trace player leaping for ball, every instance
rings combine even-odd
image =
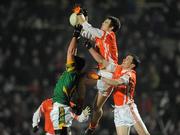
[[[134,126],[139,135],[150,135],[147,129],[140,116],[136,105],[133,100],[136,83],[136,69],[139,65],[140,61],[138,57],[132,54],[127,55],[125,59],[123,59],[123,61],[121,65],[115,64],[107,61],[98,53],[94,50],[89,42],[88,43],[87,41],[86,46],[89,50],[90,53],[97,62],[101,64],[105,67],[104,74],[100,74],[102,76],[96,75],[96,79],[100,79],[100,78],[107,84],[114,87],[113,97],[115,106],[114,113],[114,120],[116,128],[117,134],[120,135],[129,135],[131,126]],[[89,130],[90,131],[86,134],[93,134],[93,132]],[[112,78],[113,75],[113,80]]]
[[[73,117],[71,117],[71,113],[70,101],[74,94],[79,92],[78,90],[78,86],[80,82],[81,74],[81,72],[85,64],[85,60],[83,58],[76,56],[76,52],[77,40],[79,36],[81,29],[82,28],[78,26],[77,28],[76,26],[74,33],[68,48],[67,55],[66,71],[64,72],[63,73],[59,78],[54,89],[53,100],[53,108],[50,114],[51,120],[53,124],[54,130],[56,135],[67,135],[67,127],[69,127],[71,126]],[[84,115],[84,114],[82,111],[80,118],[83,119],[85,118],[83,117],[88,117],[89,113],[88,115]]]
[[[116,38],[115,32],[120,28],[120,22],[118,18],[111,16],[107,17],[102,24],[101,28],[100,29],[92,27],[86,20],[83,14],[79,14],[81,15],[78,15],[78,21],[83,27],[83,29],[81,35],[84,37],[93,41],[95,41],[95,44],[99,51],[98,50],[99,53],[106,61],[116,63],[118,62],[118,51],[117,47]],[[96,96],[94,105],[93,109],[93,113],[91,121],[89,125],[89,128],[85,131],[88,132],[95,129],[98,125],[99,121],[101,118],[103,114],[103,110],[102,108],[109,96],[113,88],[106,84],[105,84],[101,79],[97,81],[97,88],[99,92],[98,92]],[[102,64],[99,64],[99,72],[104,68]]]

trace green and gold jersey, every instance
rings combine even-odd
[[[73,93],[77,90],[79,78],[80,74],[76,71],[75,67],[75,63],[73,62],[71,62],[66,64],[66,71],[64,72],[63,73],[59,78],[54,89],[53,100],[53,102],[57,102],[65,105],[69,105],[70,101],[71,98]]]

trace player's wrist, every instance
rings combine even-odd
[[[93,47],[89,40],[88,39],[85,43],[85,46],[88,50],[92,48]]]
[[[80,25],[76,25],[78,26],[75,26],[73,34],[73,37],[79,38],[81,32],[82,26]]]

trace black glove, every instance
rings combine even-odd
[[[86,17],[88,16],[88,12],[87,9],[83,8],[81,10],[82,14]]]
[[[33,131],[35,134],[38,130],[39,129],[38,126],[34,126],[36,127],[33,127]]]
[[[90,50],[88,49],[92,48],[92,45],[90,41],[88,40],[86,40],[84,44],[87,49]]]
[[[80,115],[82,112],[82,106],[77,106],[79,105],[72,107],[73,112],[77,115]]]
[[[78,38],[80,35],[82,27],[81,25],[78,25],[74,27],[73,37],[74,37]]]

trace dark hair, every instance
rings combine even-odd
[[[74,58],[75,60],[75,64],[76,70],[81,71],[85,65],[85,59],[78,56],[75,56]]]
[[[141,62],[139,58],[139,57],[134,54],[128,54],[133,57],[132,63],[136,66],[133,68],[135,70],[139,65]]]
[[[120,20],[117,18],[113,16],[108,16],[107,19],[111,20],[111,22],[110,26],[114,27],[113,28],[113,30],[111,31],[116,32],[119,28],[120,30],[121,25]]]

